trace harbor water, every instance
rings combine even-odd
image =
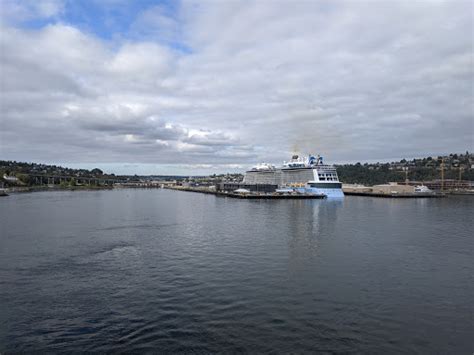
[[[0,199],[0,353],[92,351],[111,352],[278,353],[372,353],[473,354],[473,242],[472,221],[474,201],[471,197],[455,196],[442,199],[383,199],[349,196],[342,200],[241,200],[196,193],[156,189],[125,189],[106,191],[64,191],[15,194]]]

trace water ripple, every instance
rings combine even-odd
[[[472,345],[472,242],[470,220],[473,210],[472,201],[459,198],[418,202],[348,198],[338,203],[327,201],[253,201],[221,199],[205,195],[180,193],[164,190],[124,190],[87,193],[62,193],[12,196],[6,209],[0,204],[0,223],[4,232],[0,239],[0,352],[64,352],[269,353],[469,353]]]

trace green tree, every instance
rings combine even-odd
[[[91,174],[95,176],[99,175],[103,175],[103,171],[97,168],[94,168],[91,172]]]

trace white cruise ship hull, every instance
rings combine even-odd
[[[342,187],[325,187],[327,186],[313,187],[310,186],[305,188],[307,193],[324,194],[329,198],[343,198],[344,194],[342,190]]]

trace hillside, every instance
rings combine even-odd
[[[474,155],[467,152],[463,154],[452,154],[443,156],[409,160],[403,159],[397,162],[383,163],[363,163],[338,165],[337,170],[340,181],[344,183],[355,183],[369,185],[380,184],[388,182],[403,182],[405,179],[405,171],[407,171],[408,179],[414,181],[427,181],[441,178],[441,167],[444,163],[444,175],[445,179],[459,179],[460,175],[462,180],[474,180],[474,169],[471,167],[474,162]]]

